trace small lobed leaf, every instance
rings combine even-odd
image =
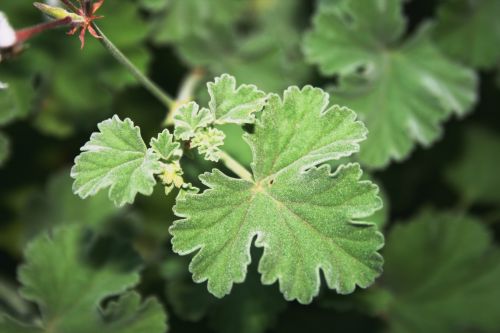
[[[250,248],[253,242],[264,250],[258,266],[264,285],[279,281],[280,289],[287,300],[297,299],[300,303],[309,303],[319,290],[321,270],[329,287],[343,294],[352,292],[356,285],[367,288],[382,271],[382,257],[376,252],[383,246],[383,239],[376,226],[363,220],[381,207],[378,188],[370,182],[360,180],[362,172],[358,164],[342,165],[332,174],[329,166],[320,164],[353,154],[359,150],[359,143],[366,138],[366,129],[351,110],[337,106],[328,107],[328,93],[308,86],[301,90],[296,87],[289,88],[282,97],[271,95],[261,118],[256,125],[255,134],[246,136],[255,157],[252,166],[254,181],[230,178],[217,170],[199,177],[209,189],[200,194],[188,194],[175,205],[175,213],[183,219],[174,223],[170,229],[174,251],[183,255],[197,251],[189,267],[195,282],[208,281],[208,290],[216,296],[221,297],[229,293],[234,283],[243,283],[250,260]]]
[[[181,106],[177,111],[174,117],[174,121],[175,127],[174,134],[177,139],[184,140],[188,140],[194,137],[198,129],[206,127],[214,121],[213,117],[209,110],[205,108],[200,109],[198,104],[194,102],[190,102]]]
[[[408,156],[417,143],[429,147],[441,134],[441,123],[454,114],[462,116],[470,110],[476,99],[477,78],[472,70],[450,60],[441,53],[432,41],[429,25],[423,25],[410,39],[402,41],[405,25],[402,14],[402,0],[365,1],[355,0],[345,0],[331,6],[321,6],[314,19],[314,27],[307,35],[304,42],[305,52],[309,61],[319,66],[321,72],[327,76],[340,74],[339,83],[331,89],[338,102],[354,109],[365,123],[371,134],[363,145],[359,158],[362,163],[373,168],[383,168],[392,160],[401,161]]]
[[[150,147],[154,150],[156,154],[166,161],[168,161],[174,158],[178,158],[182,155],[182,151],[180,147],[180,143],[174,141],[174,136],[166,129],[159,134],[157,138],[152,138],[150,142]]]
[[[261,111],[265,104],[267,95],[263,92],[259,90],[253,85],[241,85],[236,88],[236,79],[230,75],[224,74],[208,84],[208,90],[210,97],[209,107],[213,117],[215,119],[215,123],[219,124],[232,123],[236,124],[253,123],[255,120],[255,113]]]
[[[139,128],[135,126],[130,119],[120,120],[117,115],[98,124],[99,132],[93,133],[89,141],[81,148],[82,152],[75,160],[75,164],[71,171],[71,175],[75,180],[73,187],[74,193],[83,198],[94,195],[102,189],[109,187],[109,197],[116,205],[121,206],[127,203],[132,203],[137,193],[148,195],[152,193],[156,181],[153,174],[161,172],[159,157],[152,149],[148,149],[141,137]]]
[[[209,128],[198,132],[191,142],[191,147],[196,148],[197,146],[199,154],[204,155],[204,159],[215,162],[219,161],[221,151],[219,147],[224,144],[225,134],[221,131],[215,128]]]

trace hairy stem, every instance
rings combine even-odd
[[[173,99],[158,86],[146,76],[124,55],[106,36],[99,28],[97,25],[93,24],[94,29],[95,29],[101,38],[100,39],[101,42],[108,50],[114,57],[117,61],[121,63],[142,85],[146,89],[160,101],[169,109],[173,107],[175,103]]]
[[[170,109],[164,122],[164,126],[170,126],[174,124],[174,117],[176,113],[180,106],[193,100],[194,91],[203,77],[204,73],[203,69],[199,68],[195,68],[185,77],[182,83],[175,101],[174,106]]]
[[[242,165],[237,161],[233,159],[230,155],[223,151],[221,151],[220,156],[220,158],[227,168],[233,172],[242,179],[251,182],[253,182],[253,178],[251,173]]]

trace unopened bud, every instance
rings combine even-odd
[[[33,5],[42,12],[48,16],[56,20],[60,20],[68,17],[71,19],[71,23],[75,24],[82,23],[84,22],[84,18],[78,14],[72,13],[60,7],[56,7],[41,3],[37,2],[36,1]]]

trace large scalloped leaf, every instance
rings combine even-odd
[[[84,235],[82,228],[75,226],[55,230],[51,236],[44,234],[35,239],[28,247],[25,254],[27,263],[20,269],[19,276],[23,286],[21,290],[23,297],[38,304],[42,317],[33,324],[22,324],[11,318],[0,315],[0,332],[58,332],[87,333],[91,332],[114,333],[164,333],[166,329],[166,316],[160,304],[155,299],[150,299],[141,304],[140,297],[137,293],[124,293],[139,282],[139,275],[136,271],[124,272],[110,264],[97,268],[82,259],[84,254]],[[121,295],[116,302],[112,302],[102,309],[101,304],[107,297]]]
[[[314,27],[305,40],[305,50],[309,61],[318,65],[324,75],[340,74],[340,80],[333,93],[339,103],[353,108],[365,123],[371,133],[368,140],[364,143],[359,157],[362,163],[375,168],[385,167],[391,160],[401,160],[407,157],[417,142],[425,146],[431,145],[441,134],[441,123],[453,114],[462,116],[469,110],[475,101],[476,78],[474,72],[449,60],[437,50],[430,37],[427,26],[422,27],[413,37],[406,41],[400,42],[405,26],[402,17],[400,0],[363,1],[357,0],[346,0],[333,7],[321,7],[314,20]]]
[[[328,107],[328,95],[318,88],[306,87],[301,90],[293,86],[285,92],[283,99],[276,95],[271,95],[261,119],[257,123],[254,135],[247,137],[254,154],[253,170],[254,182],[231,178],[217,170],[200,176],[201,181],[210,188],[201,194],[188,194],[185,199],[179,200],[175,208],[176,214],[184,218],[171,227],[173,250],[182,255],[198,251],[190,265],[190,269],[196,282],[208,281],[208,290],[219,297],[229,293],[233,284],[244,281],[250,259],[250,247],[255,238],[255,245],[265,249],[258,268],[265,285],[279,280],[280,289],[288,300],[296,299],[302,303],[309,303],[319,290],[320,282],[319,275],[322,270],[328,286],[340,293],[351,293],[357,285],[367,288],[381,272],[382,258],[377,252],[384,242],[375,225],[361,221],[382,206],[377,187],[368,181],[360,181],[361,171],[358,165],[343,165],[332,174],[328,165],[318,167],[321,163],[346,156],[358,151],[358,143],[365,138],[366,130],[362,123],[356,121],[354,111],[336,106]]]

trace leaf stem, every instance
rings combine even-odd
[[[100,29],[96,24],[93,24],[94,29],[95,29],[101,38],[100,39],[101,43],[104,45],[117,61],[121,63],[141,84],[146,89],[160,101],[170,110],[175,104],[174,100],[157,85],[146,76],[123,54],[106,36]]]
[[[172,112],[170,112],[172,120],[174,115],[176,105],[178,100],[181,99],[191,98],[192,92],[203,74],[201,70],[194,70],[186,79],[179,92],[179,97],[176,101],[166,93],[139,70],[105,35],[96,24],[93,24],[94,29],[96,30],[100,37],[101,42],[115,58],[119,62],[142,84],[145,89],[146,89],[166,106]],[[221,151],[220,158],[226,167],[242,179],[253,182],[253,178],[251,173],[246,168],[224,151]],[[168,124],[170,116],[164,123]]]
[[[253,179],[252,175],[246,168],[224,151],[220,151],[220,158],[227,168],[233,172],[242,179],[253,183]]]
[[[48,30],[62,26],[71,24],[71,20],[70,16],[65,18],[61,19],[39,24],[31,27],[26,28],[16,31],[16,44],[20,44],[38,34]]]

